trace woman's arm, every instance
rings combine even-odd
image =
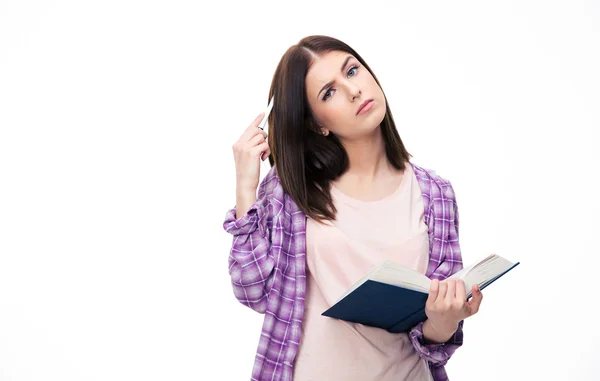
[[[430,218],[430,223],[441,224],[434,228],[438,231],[448,232],[441,242],[442,246],[439,250],[439,258],[437,267],[433,272],[432,278],[440,280],[446,279],[463,268],[463,266],[458,234],[459,220],[458,209],[452,185],[447,181],[443,181],[439,194],[434,196],[439,199],[435,201],[444,205],[433,209],[433,214]],[[454,331],[448,329],[452,324],[446,324],[443,330],[434,330],[431,321],[427,320],[414,326],[409,334],[412,343],[419,355],[424,358],[434,367],[444,366],[453,353],[463,344],[463,320],[455,322]]]
[[[262,314],[266,311],[267,299],[271,288],[273,272],[275,261],[271,254],[271,236],[274,220],[272,202],[280,202],[274,194],[273,190],[280,185],[278,179],[272,170],[262,181],[258,190],[258,196],[254,202],[248,194],[238,194],[236,207],[228,211],[223,226],[225,230],[233,236],[233,241],[228,261],[232,285],[235,297],[243,304]]]

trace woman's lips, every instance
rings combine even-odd
[[[370,99],[361,104],[356,114],[357,115],[361,115],[365,113],[371,109],[373,105],[373,101],[374,100]]]

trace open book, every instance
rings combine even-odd
[[[424,275],[412,269],[397,264],[391,261],[385,261],[367,273],[363,278],[359,280],[331,307],[321,315],[343,320],[381,328],[393,333],[406,332],[420,322],[426,320],[425,307],[429,292],[431,280]],[[496,254],[492,254],[480,261],[454,274],[448,279],[459,278],[464,281],[468,300],[471,296],[472,285],[477,284],[481,290],[517,266],[520,262],[514,263]]]

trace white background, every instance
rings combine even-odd
[[[466,265],[494,251],[522,264],[485,292],[482,310],[465,323],[465,343],[447,365],[452,380],[600,380],[597,276],[600,263],[597,239],[600,213],[598,183],[600,108],[600,5],[599,1],[400,2],[227,2],[204,5],[197,1],[0,1],[0,381],[53,380],[249,380],[263,317],[238,303],[232,294],[226,261],[232,238],[221,228],[226,211],[235,204],[235,177],[231,145],[267,103],[268,89],[277,62],[287,48],[308,34],[326,34],[344,40],[362,55],[380,79],[402,137],[416,162],[453,181],[460,209],[463,258]]]

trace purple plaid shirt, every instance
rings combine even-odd
[[[301,330],[304,308],[306,285],[305,245],[306,217],[289,195],[285,193],[273,167],[259,186],[257,200],[243,217],[236,221],[236,208],[229,210],[222,227],[233,236],[233,243],[228,261],[234,294],[240,302],[265,316],[251,378],[254,381],[292,381],[294,361],[302,335]],[[434,171],[423,169],[411,163],[419,183],[424,201],[424,218],[428,227],[429,243],[429,261],[426,275],[430,278],[445,279],[463,268],[458,237],[458,212],[454,192],[450,182],[436,175]],[[444,366],[457,348],[463,344],[462,321],[457,331],[448,342],[440,344],[425,344],[421,323],[412,328],[408,335],[417,353],[427,361],[435,381],[448,380]]]

